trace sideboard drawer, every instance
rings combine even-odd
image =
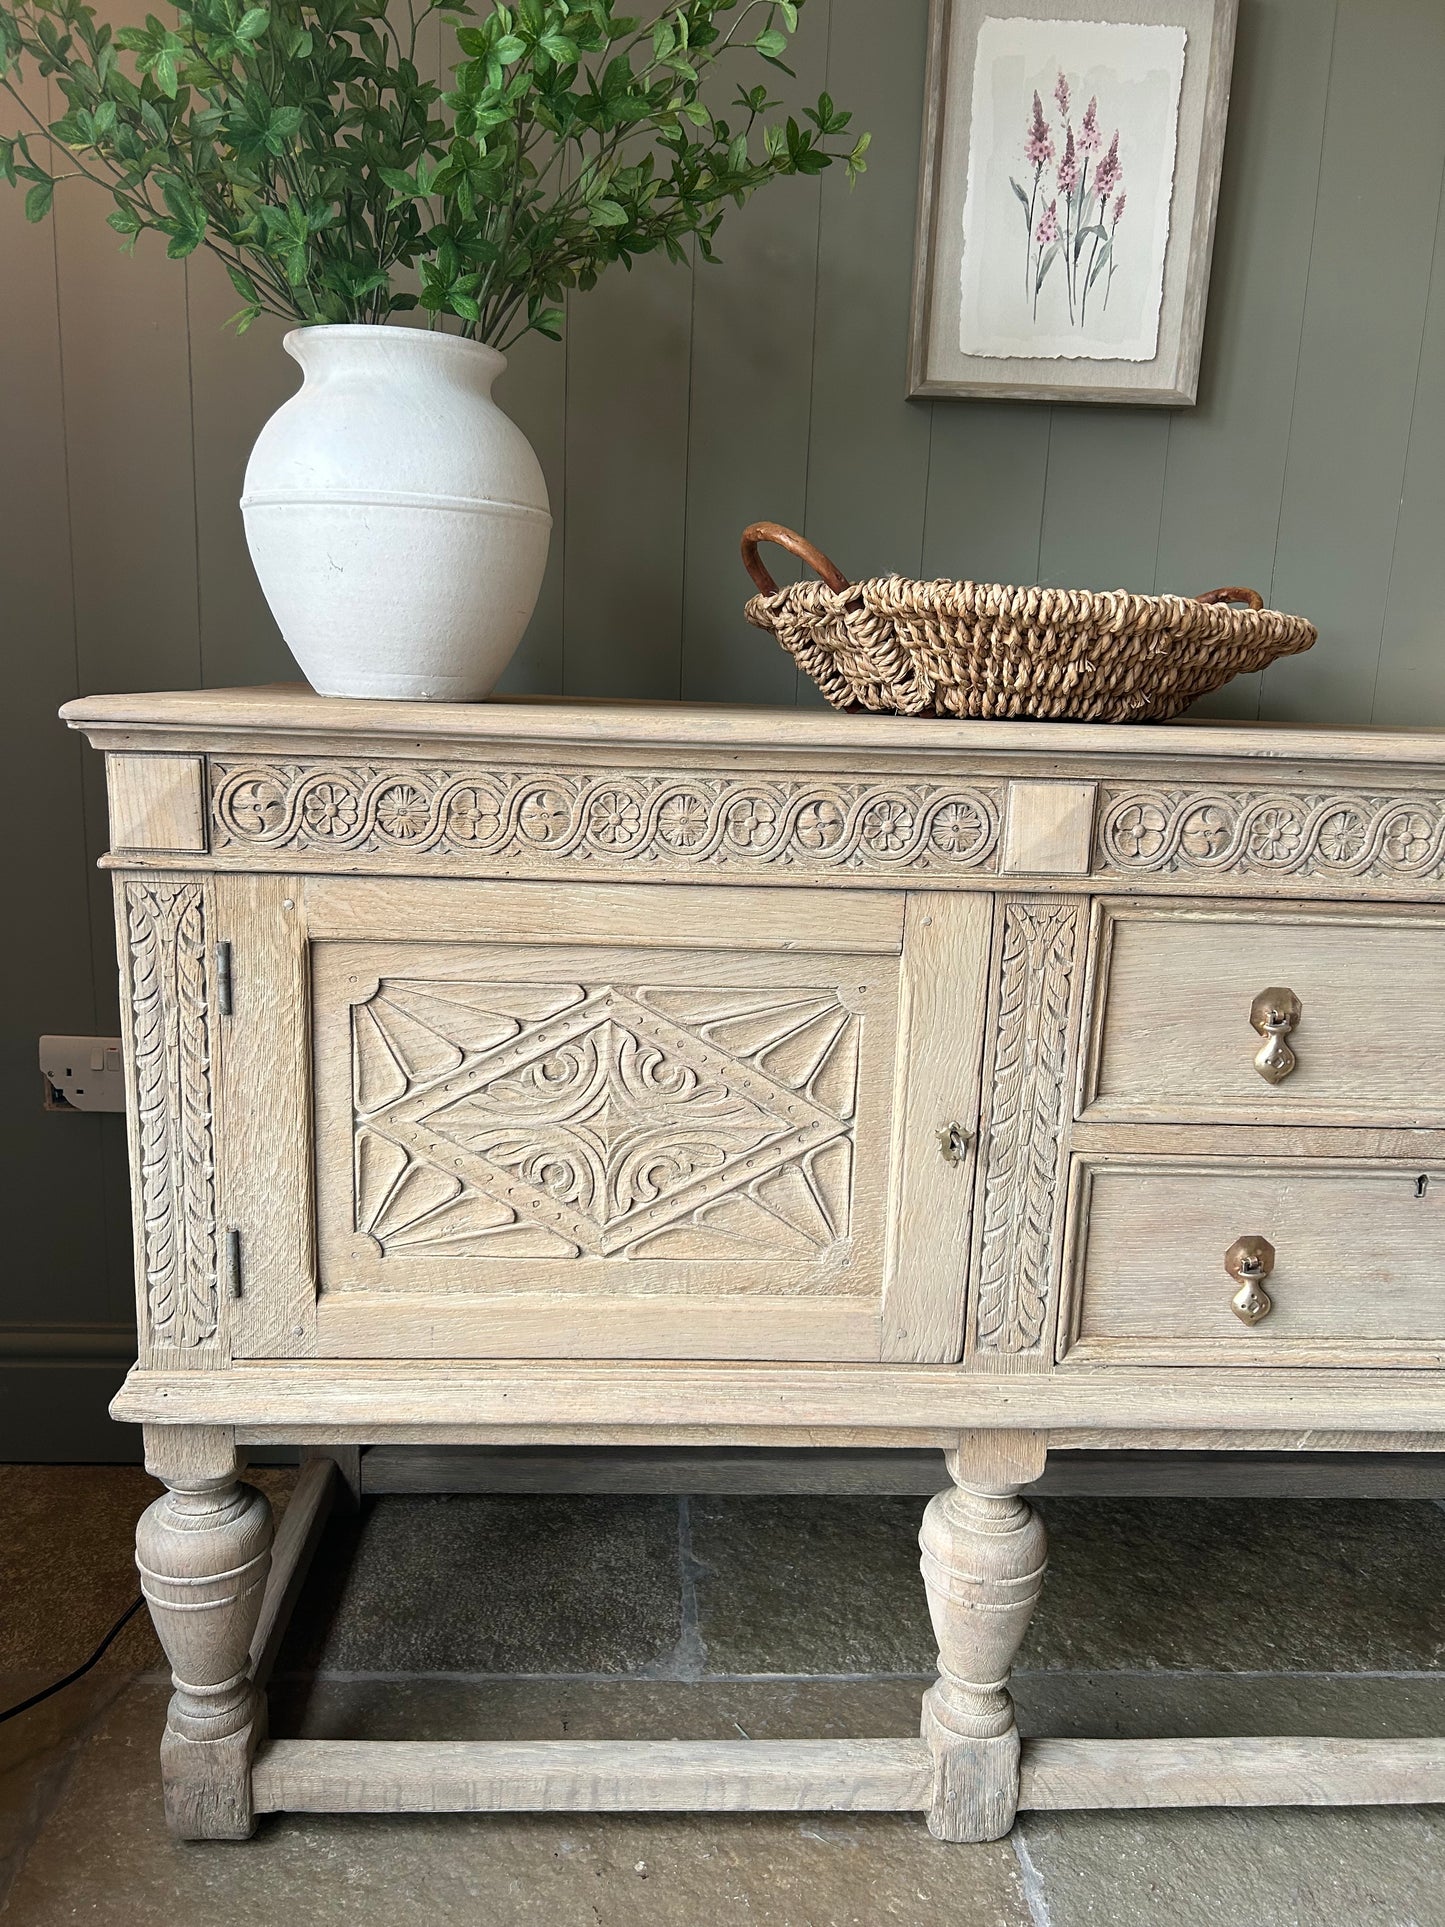
[[[1094,935],[1090,1034],[1081,1074],[1079,1114],[1097,1122],[1248,1123],[1433,1126],[1445,1123],[1445,918],[1436,913],[1338,912],[1245,904],[1203,907],[1141,902],[1098,905]],[[1284,1020],[1277,1041],[1255,1026],[1272,1002]]]
[[[1445,1171],[1400,1163],[1225,1159],[1169,1160],[1141,1158],[1077,1160],[1072,1183],[1070,1250],[1071,1301],[1066,1350],[1071,1361],[1284,1363],[1439,1363],[1445,1360]],[[1264,1271],[1258,1276],[1270,1308],[1252,1324],[1232,1307],[1250,1277],[1233,1248],[1240,1239],[1251,1241],[1241,1255],[1257,1260],[1264,1240]]]

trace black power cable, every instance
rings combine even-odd
[[[0,1724],[21,1714],[61,1691],[82,1677],[94,1667],[143,1605],[143,1597],[137,1596],[111,1627],[89,1658],[70,1673],[20,1702],[0,1711]]]

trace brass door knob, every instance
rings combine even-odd
[[[1271,1084],[1279,1084],[1296,1069],[1298,1060],[1294,1051],[1284,1039],[1298,1026],[1302,1013],[1301,1002],[1293,991],[1285,987],[1271,986],[1261,991],[1253,1001],[1250,1013],[1251,1026],[1265,1040],[1253,1059],[1258,1074]]]
[[[1239,1288],[1230,1299],[1231,1309],[1242,1322],[1252,1326],[1262,1321],[1273,1309],[1273,1302],[1262,1282],[1272,1274],[1275,1261],[1275,1249],[1264,1237],[1252,1234],[1237,1238],[1224,1255],[1224,1265],[1228,1274],[1237,1281]]]

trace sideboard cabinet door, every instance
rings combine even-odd
[[[304,1324],[256,1305],[238,1324],[243,1355],[747,1358],[829,1360],[958,1356],[979,1058],[977,1035],[944,1035],[951,1002],[973,1010],[987,952],[988,903],[875,891],[310,878],[294,882],[311,1082],[308,1188],[314,1203],[314,1283]],[[283,996],[254,998],[247,1080],[293,1080],[297,1037]],[[308,1263],[299,1224],[291,1279]]]

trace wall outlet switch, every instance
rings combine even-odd
[[[39,1041],[39,1062],[44,1082],[44,1109],[123,1112],[125,1108],[125,1086],[121,1041],[117,1038],[65,1036],[42,1036]]]

